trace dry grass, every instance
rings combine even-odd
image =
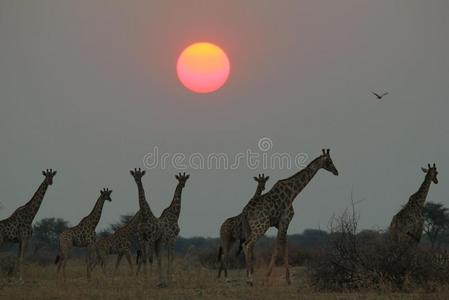
[[[65,283],[57,277],[54,265],[42,266],[30,264],[25,267],[25,282],[21,283],[4,277],[0,278],[0,299],[109,299],[205,299],[338,299],[449,299],[449,290],[433,294],[418,293],[402,294],[381,293],[372,291],[361,293],[320,293],[314,290],[308,282],[304,269],[298,268],[293,268],[293,285],[287,286],[282,278],[283,268],[276,269],[271,279],[267,281],[263,277],[264,271],[263,267],[257,270],[256,284],[253,288],[246,286],[244,279],[245,272],[241,270],[231,270],[230,274],[231,282],[216,279],[216,270],[207,269],[197,265],[187,265],[181,260],[177,261],[174,279],[168,288],[156,288],[157,281],[154,270],[146,280],[142,276],[137,278],[129,274],[126,264],[123,264],[117,276],[108,275],[104,276],[99,269],[96,269],[90,282],[86,281],[84,264],[80,261],[71,260],[68,264],[68,279]],[[108,266],[108,270],[112,270],[112,262]]]

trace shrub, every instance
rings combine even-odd
[[[368,289],[385,289],[406,290],[411,286],[418,286],[427,289],[432,289],[436,286],[449,283],[449,258],[447,254],[433,250],[417,247],[403,247],[395,243],[390,239],[388,234],[374,230],[358,232],[358,223],[359,217],[353,206],[351,211],[346,211],[338,217],[332,219],[330,223],[330,234],[326,246],[321,254],[308,264],[312,282],[317,288],[327,290]]]

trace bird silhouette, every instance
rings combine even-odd
[[[382,93],[384,94],[379,94],[374,92],[370,92],[375,96],[376,96],[377,99],[380,100],[385,96],[389,94],[388,92]]]

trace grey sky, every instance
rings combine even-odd
[[[297,233],[306,228],[326,227],[330,216],[348,207],[351,188],[356,199],[365,198],[358,206],[363,227],[385,227],[395,212],[418,187],[424,177],[419,167],[435,161],[440,171],[440,184],[432,186],[428,200],[448,204],[449,144],[448,98],[449,68],[449,4],[448,0],[234,1],[159,1],[0,1],[0,155],[3,169],[0,184],[1,220],[28,200],[42,180],[41,170],[50,167],[59,170],[37,217],[63,217],[73,224],[90,211],[103,186],[113,188],[112,203],[106,203],[99,228],[117,220],[121,214],[135,212],[138,208],[136,187],[128,171],[142,164],[142,157],[156,146],[167,152],[222,152],[231,154],[257,148],[257,141],[264,136],[273,139],[274,151],[309,154],[312,160],[325,147],[329,147],[340,177],[321,171],[294,203],[296,214],[288,232]],[[236,170],[186,170],[191,176],[184,191],[180,223],[182,236],[217,236],[220,223],[227,217],[237,214],[257,187],[251,176],[263,172],[271,176],[268,188],[277,180],[292,175],[296,170],[251,170],[243,167]],[[218,44],[230,55],[231,77],[225,87],[216,93],[205,95],[191,94],[179,84],[175,72],[176,59],[182,48],[195,41],[210,41]],[[170,203],[176,183],[175,169],[150,170],[143,180],[151,207],[157,215]],[[376,101],[369,90],[390,92],[383,102]]]

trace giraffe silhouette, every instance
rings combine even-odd
[[[159,220],[162,230],[162,244],[166,246],[167,250],[168,259],[167,270],[167,280],[171,279],[170,269],[174,258],[174,251],[175,245],[180,229],[178,222],[180,214],[181,208],[181,198],[182,192],[185,186],[186,181],[189,179],[190,175],[182,174],[180,173],[174,177],[178,180],[178,181],[171,204],[164,210],[159,218]]]
[[[268,269],[267,276],[270,276],[279,252],[283,252],[283,257],[285,269],[285,275],[287,283],[291,284],[288,260],[287,237],[287,231],[294,214],[292,203],[297,196],[311,180],[320,169],[326,170],[337,176],[338,172],[335,167],[331,158],[329,149],[323,150],[321,155],[315,159],[307,166],[302,170],[290,177],[279,181],[266,193],[258,197],[251,199],[243,211],[243,215],[242,226],[247,238],[244,243],[243,248],[245,255],[247,270],[247,283],[253,285],[253,267],[254,247],[257,240],[271,227],[275,227],[278,231],[276,241]]]
[[[147,258],[152,256],[153,250],[158,262],[159,284],[160,288],[166,286],[166,284],[163,280],[162,273],[162,265],[160,257],[160,246],[161,248],[163,230],[158,218],[155,217],[146,199],[145,193],[141,178],[147,173],[143,170],[137,168],[130,171],[136,183],[138,189],[138,193],[140,216],[137,226],[137,234],[139,247],[137,259],[137,269],[136,274],[138,275],[143,264],[145,277],[147,274]]]
[[[220,262],[220,265],[218,273],[218,278],[220,278],[222,272],[224,269],[224,275],[227,280],[227,271],[230,251],[233,245],[237,241],[239,241],[239,247],[236,255],[240,255],[242,244],[245,240],[244,232],[243,234],[242,229],[242,214],[226,219],[223,223],[220,228],[220,244],[218,258]],[[268,181],[269,177],[259,173],[258,177],[254,177],[254,179],[258,184],[255,193],[252,198],[260,196],[265,189],[266,182]]]
[[[422,183],[417,192],[411,195],[407,203],[392,219],[389,230],[393,241],[397,242],[400,246],[407,247],[413,247],[417,245],[421,238],[423,230],[424,222],[423,208],[432,182],[436,184],[439,182],[437,178],[438,172],[434,163],[432,167],[428,163],[428,169],[422,168],[422,171],[426,174]]]
[[[60,234],[59,239],[59,253],[56,258],[55,263],[57,266],[58,275],[62,271],[64,281],[66,278],[66,264],[69,258],[70,251],[73,246],[88,248],[88,251],[92,251],[89,248],[93,246],[96,240],[96,234],[95,230],[101,217],[103,206],[105,201],[112,201],[110,196],[113,191],[106,188],[100,191],[100,195],[92,211],[75,226],[67,229]],[[87,275],[90,276],[89,267],[87,263]]]
[[[97,239],[93,247],[91,247],[88,256],[88,278],[90,278],[90,274],[97,264],[100,263],[105,274],[106,272],[106,259],[108,255],[117,255],[114,274],[116,273],[122,258],[125,257],[132,273],[133,273],[133,265],[131,259],[131,250],[132,246],[131,239],[137,229],[137,225],[140,221],[140,211],[138,211],[125,225],[117,229],[112,235],[105,237],[101,237]]]
[[[4,243],[19,243],[18,255],[16,264],[19,269],[19,279],[22,280],[23,274],[23,261],[29,240],[32,234],[32,223],[40,207],[48,187],[53,184],[53,178],[57,172],[50,169],[41,172],[45,177],[35,193],[27,203],[15,210],[11,216],[6,219],[0,221],[0,246]]]

